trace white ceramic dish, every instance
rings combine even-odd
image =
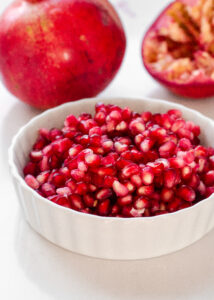
[[[173,252],[183,248],[193,243],[198,240],[214,227],[214,195],[202,201],[190,208],[187,208],[174,213],[152,217],[142,218],[126,218],[101,217],[82,213],[59,206],[44,198],[28,187],[23,178],[22,170],[28,158],[28,154],[37,135],[37,130],[42,127],[50,128],[55,127],[62,127],[63,121],[70,112],[78,116],[81,112],[94,112],[94,106],[96,102],[114,103],[122,107],[128,106],[137,111],[149,110],[153,112],[164,112],[170,109],[175,108],[180,109],[183,113],[184,118],[194,121],[200,125],[202,130],[201,138],[203,143],[207,145],[214,146],[213,132],[214,132],[214,122],[201,114],[197,112],[179,105],[161,100],[148,99],[102,99],[94,98],[68,103],[47,111],[32,119],[27,125],[20,129],[13,139],[12,144],[9,150],[9,163],[14,184],[22,209],[27,220],[32,227],[45,238],[57,245],[69,250],[82,254],[94,257],[109,259],[141,259],[154,257]]]

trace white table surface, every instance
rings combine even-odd
[[[47,300],[54,299],[58,300],[113,299],[133,300],[138,299],[144,300],[157,299],[172,300],[176,299],[183,300],[191,299],[198,300],[214,299],[214,231],[212,231],[197,243],[179,252],[158,258],[139,261],[110,261],[94,259],[75,254],[61,249],[45,240],[33,231],[25,221],[21,213],[8,171],[7,152],[12,137],[19,128],[39,112],[20,102],[8,93],[2,85],[0,85],[0,170],[1,201],[0,216],[0,299],[5,300]],[[181,99],[169,93],[150,78],[143,68],[140,56],[140,44],[146,28],[168,1],[164,0],[111,0],[118,9],[126,30],[128,38],[128,45],[125,60],[121,69],[114,81],[99,97],[103,96],[107,97],[118,96],[143,97],[143,95],[179,102],[189,107],[194,108],[210,117],[214,118],[214,99],[194,100]],[[0,7],[1,12],[12,0],[1,0]]]

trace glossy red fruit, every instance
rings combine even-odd
[[[107,0],[63,0],[59,1],[51,0],[16,0],[7,9],[0,18],[0,70],[4,83],[10,92],[23,101],[37,108],[44,109],[55,106],[68,101],[73,101],[82,98],[95,96],[107,86],[116,74],[121,64],[124,55],[126,43],[124,31],[117,13]]]
[[[213,42],[214,36],[212,18],[208,17],[214,12],[212,1],[190,0],[176,0],[167,7],[164,10],[148,30],[143,40],[142,47],[142,56],[145,67],[152,77],[176,94],[193,98],[201,98],[214,95],[214,62],[213,53],[214,55]]]

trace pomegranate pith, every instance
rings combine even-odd
[[[96,112],[94,116],[83,112],[78,118],[70,114],[66,119],[62,130],[55,128],[49,130],[43,128],[39,130],[39,134],[29,154],[29,160],[23,170],[26,183],[42,196],[59,205],[82,212],[103,216],[126,217],[148,217],[173,212],[193,205],[214,193],[214,148],[202,146],[198,137],[201,129],[192,122],[183,120],[180,110],[171,110],[163,114],[158,113],[154,114],[147,112],[139,114],[132,111],[128,108],[121,108],[115,105],[106,105],[98,103],[95,108]],[[127,123],[122,132],[116,125],[122,122]],[[101,112],[106,117],[100,121],[99,116]]]
[[[214,12],[213,1],[201,0],[175,0],[165,9],[151,26],[144,37],[142,45],[142,56],[144,65],[150,75],[173,92],[186,97],[197,98],[201,98],[214,95],[214,44],[213,21],[212,17]]]

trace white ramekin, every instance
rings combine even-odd
[[[213,137],[214,129],[214,122],[210,119],[195,111],[180,105],[160,100],[148,99],[122,99],[118,98],[106,99],[95,98],[68,103],[47,111],[32,119],[26,126],[22,127],[13,139],[9,152],[9,163],[14,184],[19,200],[25,216],[30,225],[39,233],[44,237],[53,243],[66,249],[82,254],[94,257],[109,259],[139,259],[155,257],[181,249],[193,243],[199,239],[214,227],[214,195],[200,202],[192,207],[184,209],[174,213],[152,217],[136,218],[126,218],[101,217],[82,213],[59,206],[42,197],[30,188],[25,182],[23,178],[22,170],[28,158],[28,154],[37,135],[37,130],[42,127],[50,128],[56,127],[62,128],[63,121],[68,114],[78,115],[82,112],[86,112],[93,113],[95,103],[100,102],[117,104],[122,107],[128,106],[134,110],[139,112],[147,110],[163,113],[172,108],[180,109],[183,113],[184,118],[191,120],[200,125],[202,130],[201,139],[204,144],[214,146],[214,141]]]

